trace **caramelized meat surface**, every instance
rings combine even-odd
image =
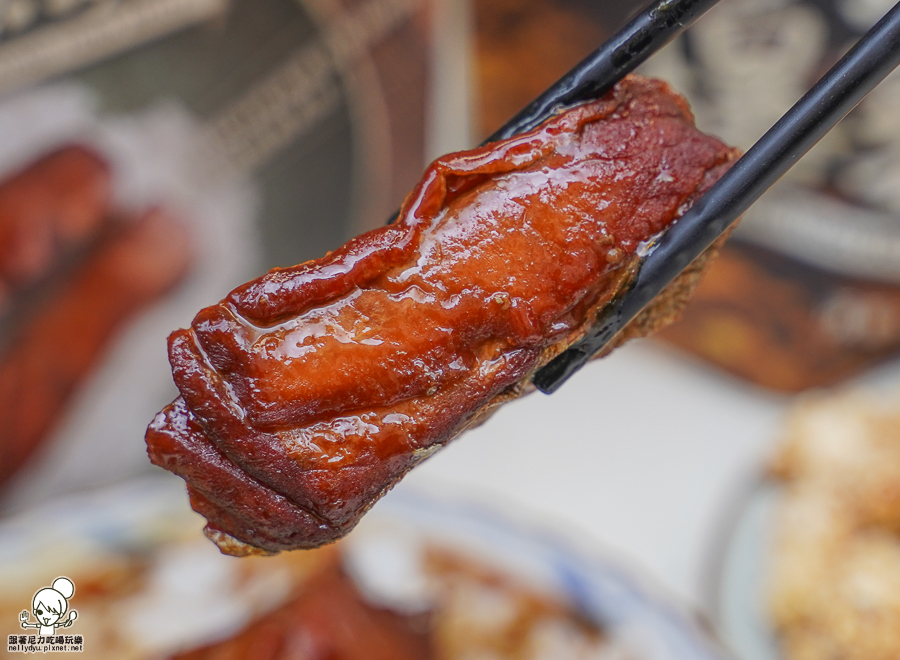
[[[182,396],[156,416],[146,435],[151,459],[186,479],[194,508],[208,519],[207,535],[232,554],[318,546],[348,532],[368,507],[411,467],[504,401],[528,391],[531,374],[583,334],[603,305],[631,281],[641,245],[668,227],[736,159],[736,152],[696,129],[686,103],[661,82],[629,76],[602,99],[567,110],[526,135],[436,160],[407,200],[396,223],[359,236],[324,258],[272,272],[239,288],[220,303],[199,312],[189,329],[174,332],[168,345],[174,378]]]

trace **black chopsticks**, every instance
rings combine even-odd
[[[635,280],[626,292],[604,309],[589,335],[562,353],[535,374],[534,383],[543,393],[552,393],[597,353],[683,270],[745,211],[802,156],[894,69],[900,64],[900,3],[898,3],[799,101],[671,228],[661,236],[649,255],[643,259]]]
[[[715,4],[719,0],[658,0],[642,11],[623,28],[561,78],[502,127],[488,138],[483,144],[508,138],[535,128],[564,108],[583,101],[600,98],[627,74],[633,71],[653,54],[672,40]]]
[[[618,82],[682,32],[720,0],[656,0],[632,19],[629,23],[596,50],[584,59],[502,127],[484,141],[482,145],[508,138],[535,128],[564,108],[584,101],[598,98],[607,92]],[[399,216],[399,210],[390,217],[387,224],[393,223]]]

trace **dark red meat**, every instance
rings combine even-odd
[[[233,291],[225,300],[200,312],[189,327],[170,336],[170,360],[181,397],[159,414],[147,432],[151,460],[186,478],[195,508],[208,518],[207,532],[225,552],[274,551],[320,545],[348,532],[373,502],[415,464],[482,417],[496,404],[527,391],[534,371],[578,338],[605,304],[632,278],[640,245],[666,229],[736,159],[736,152],[696,129],[685,101],[660,82],[630,76],[602,99],[566,111],[530,133],[471,151],[449,155],[433,163],[404,205],[397,223],[363,234],[324,258],[272,272]]]

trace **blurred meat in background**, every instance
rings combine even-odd
[[[619,660],[638,660],[604,637],[601,628],[563,602],[531,589],[483,562],[440,548],[430,548],[423,558],[423,573],[429,585],[431,602],[424,612],[406,613],[368,602],[336,557],[295,589],[295,594],[276,610],[253,622],[230,639],[174,655],[173,660],[215,660],[238,657],[247,660],[287,660],[291,658],[331,658],[338,660],[464,660],[471,657],[498,660],[538,660],[542,658],[564,660],[615,658]]]
[[[64,573],[75,585],[79,629],[93,660],[176,660],[468,660],[681,660],[674,650],[708,644],[698,627],[647,594],[604,560],[589,568],[600,584],[570,582],[581,568],[577,552],[531,536],[501,518],[490,520],[460,506],[430,500],[396,501],[363,523],[362,534],[321,549],[237,560],[221,554],[199,534],[201,524],[168,480],[157,475],[32,511],[0,524],[2,550],[0,620],[14,620],[44,572]],[[607,625],[598,620],[597,604],[617,610]]]
[[[767,579],[769,612],[787,660],[830,660],[837,657],[858,660],[886,660],[900,656],[900,455],[900,415],[897,411],[896,393],[886,397],[862,390],[814,397],[797,404],[788,419],[782,445],[771,469],[783,485],[775,516],[771,568]]]
[[[0,187],[0,213],[9,231],[2,268],[13,285],[27,280],[32,284],[25,292],[13,290],[3,324],[4,335],[0,355],[0,428],[4,429],[0,449],[0,487],[54,428],[75,389],[105,353],[106,346],[118,328],[177,284],[188,270],[191,250],[186,228],[161,210],[153,209],[136,218],[113,218],[114,212],[102,200],[108,190],[108,177],[93,154],[74,146],[46,157]],[[72,245],[80,243],[77,255]],[[36,287],[34,280],[45,280]]]
[[[150,468],[138,439],[153,410],[176,393],[166,372],[165,337],[173,328],[188,324],[194,312],[243,281],[274,266],[290,266],[332,249],[363,229],[383,223],[418,178],[424,165],[432,30],[425,0],[137,0],[64,3],[22,0],[0,10],[0,175],[8,179],[0,189],[0,479],[0,510],[13,511],[60,493],[128,478]]]
[[[74,252],[86,245],[107,219],[111,193],[108,167],[99,156],[84,148],[72,146],[42,158],[0,185],[0,275],[3,279],[0,291],[0,309],[8,315],[10,306],[26,287],[50,276],[52,271],[71,258]]]

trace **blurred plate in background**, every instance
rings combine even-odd
[[[271,558],[234,559],[223,555],[201,535],[202,520],[187,509],[181,481],[164,476],[135,480],[129,484],[45,505],[0,523],[0,581],[5,585],[0,603],[0,633],[16,635],[18,613],[30,609],[31,594],[60,575],[68,576],[77,587],[70,606],[80,612],[76,622],[65,634],[81,634],[91,658],[146,658],[226,638],[273,609],[288,596],[291,583],[300,583],[327,563],[333,547],[315,551],[287,553]],[[695,618],[660,594],[658,590],[599,555],[593,548],[512,523],[482,507],[424,497],[408,490],[385,497],[348,540],[337,545],[363,592],[378,599],[375,603],[413,611],[422,592],[418,565],[426,547],[466,558],[478,571],[507,576],[529,593],[544,594],[599,625],[609,643],[604,657],[634,660],[724,660],[729,657]],[[506,611],[489,599],[494,616]]]
[[[766,587],[769,577],[769,565],[779,488],[775,483],[766,481],[757,483],[742,499],[734,511],[725,535],[712,585],[712,615],[718,631],[740,660],[779,660],[780,656],[776,639],[766,608]]]

